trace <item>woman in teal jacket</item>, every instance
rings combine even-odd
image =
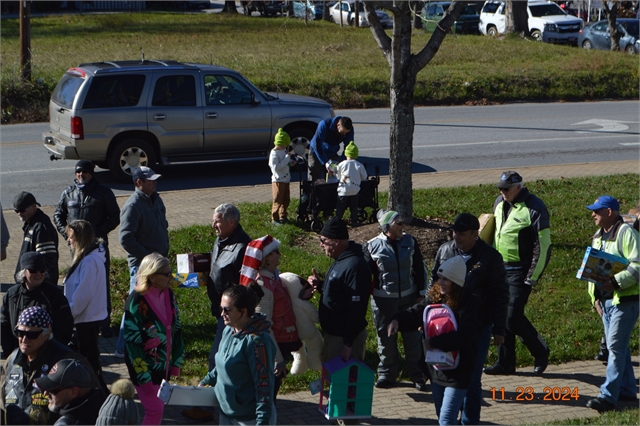
[[[216,366],[201,382],[200,386],[207,385],[214,386],[220,409],[220,425],[247,425],[252,424],[261,425],[276,425],[276,410],[273,403],[275,346],[269,334],[269,323],[263,314],[255,313],[257,302],[264,294],[259,285],[253,281],[247,287],[235,285],[225,290],[221,299],[220,311],[226,326],[224,330],[219,349],[215,356]]]

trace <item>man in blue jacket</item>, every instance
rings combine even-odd
[[[328,160],[337,160],[341,142],[345,147],[349,142],[354,140],[354,131],[351,118],[338,116],[337,117],[325,119],[319,123],[315,134],[310,143],[310,150],[308,162],[311,180],[314,182],[319,179],[324,179],[325,173],[329,171],[327,167]]]

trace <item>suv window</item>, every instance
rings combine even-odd
[[[79,88],[85,80],[81,76],[75,73],[66,73],[64,75],[57,85],[52,94],[52,100],[65,108],[71,108],[73,104],[74,99]]]
[[[124,107],[132,107],[138,104],[144,85],[146,79],[145,75],[127,75],[97,76],[93,78],[92,82],[83,105],[83,109]]]
[[[196,95],[195,78],[191,75],[173,75],[159,78],[156,83],[152,101],[152,106],[196,106]]]
[[[252,92],[243,84],[238,80],[233,77],[224,75],[205,75],[204,80],[206,105],[222,105],[245,104],[250,104],[252,100]]]
[[[537,17],[549,16],[564,15],[566,14],[560,7],[555,4],[551,4],[537,5],[530,5],[529,7],[532,16]]]
[[[482,10],[483,13],[488,13],[495,14],[500,6],[502,4],[498,3],[491,3],[487,2],[484,6]]]

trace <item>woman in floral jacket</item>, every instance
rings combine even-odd
[[[156,395],[163,379],[169,380],[170,376],[178,376],[183,358],[184,348],[178,306],[174,295],[170,288],[172,279],[171,269],[169,260],[157,253],[152,253],[142,260],[137,277],[137,285],[126,301],[124,332],[126,354],[125,359],[131,380],[134,384],[141,402],[145,410],[143,425],[160,425],[162,420],[164,404]]]

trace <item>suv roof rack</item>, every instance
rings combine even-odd
[[[172,60],[124,60],[120,61],[95,62],[81,63],[78,67],[95,67],[97,72],[103,70],[105,71],[119,69],[134,69],[136,68],[143,69],[147,67],[168,67],[188,69],[195,68],[193,65],[186,64],[178,61]]]

